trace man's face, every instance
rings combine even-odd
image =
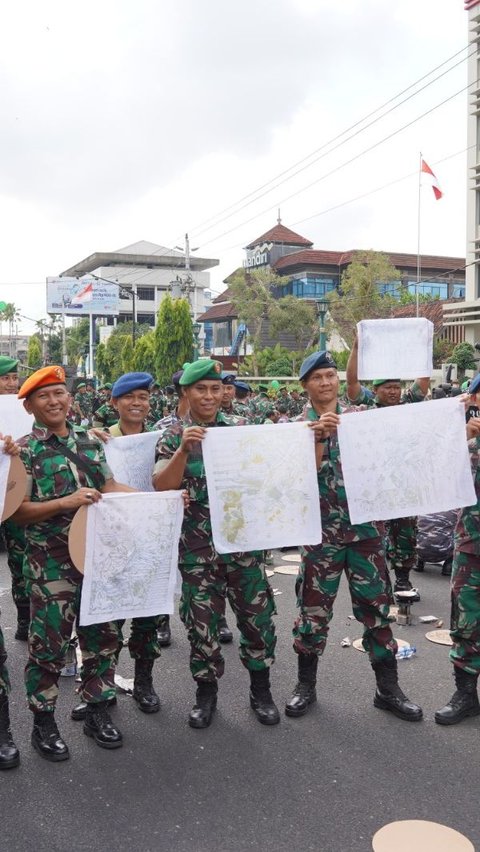
[[[14,394],[18,393],[18,374],[15,372],[10,372],[0,377],[0,395],[10,394]]]
[[[223,392],[222,405],[229,405],[231,401],[235,398],[235,388],[233,384],[223,384]]]
[[[137,425],[142,423],[148,414],[150,409],[150,394],[148,390],[142,389],[138,389],[122,395],[121,397],[112,399],[113,406],[118,411],[120,420],[127,424]]]
[[[45,387],[32,392],[24,402],[24,406],[28,413],[32,414],[36,421],[53,430],[64,427],[70,403],[70,396],[64,384],[58,384]]]
[[[338,373],[334,367],[314,369],[302,383],[308,394],[313,404],[323,404],[328,403],[336,399],[338,395],[339,383]]]
[[[293,390],[291,393],[292,398],[296,401],[300,398],[299,392],[297,390]]]
[[[185,387],[185,394],[187,398],[192,418],[201,422],[212,422],[215,418],[218,410],[222,403],[224,386],[220,380],[201,380],[192,385]]]
[[[86,386],[79,386],[77,389],[77,393],[82,394],[86,393]]]
[[[376,388],[376,397],[381,406],[388,406],[397,405],[400,403],[401,395],[401,384],[398,382],[388,381]]]

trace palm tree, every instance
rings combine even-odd
[[[12,358],[12,341],[14,326],[15,322],[20,318],[20,312],[13,303],[6,303],[4,308],[0,311],[0,321],[4,321],[8,322],[9,326],[9,354]]]

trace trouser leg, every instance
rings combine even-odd
[[[250,554],[235,555],[235,561],[226,566],[227,593],[230,604],[235,615],[240,635],[240,657],[244,666],[251,671],[258,671],[270,667],[274,660],[276,640],[273,616],[276,612],[272,589],[266,576],[264,564],[256,557]]]
[[[179,565],[182,576],[182,593],[180,605],[180,617],[187,630],[190,647],[190,668],[193,678],[198,681],[215,681],[224,674],[224,661],[218,639],[218,627],[219,621],[225,610],[226,581],[225,566],[221,566],[214,561],[203,562],[199,557],[198,561],[184,562]]]
[[[450,653],[450,659],[454,665],[473,675],[478,675],[480,671],[480,556],[457,551],[454,555],[451,583],[451,594],[452,612],[451,635],[453,643]]]
[[[346,551],[345,546],[325,543],[319,546],[302,548],[302,557],[297,584],[297,602],[300,612],[294,623],[293,632],[294,646],[295,653],[309,655],[314,654],[319,655],[323,654],[327,639],[329,626],[342,572],[346,563]]]
[[[369,656],[371,662],[393,659],[397,651],[397,644],[393,637],[389,616],[389,596],[387,580],[387,570],[383,542],[379,537],[354,543],[348,545],[346,570],[355,618],[364,625],[363,645]]]

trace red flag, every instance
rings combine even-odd
[[[468,10],[472,8],[480,2],[480,0],[464,0],[464,6],[465,10]]]
[[[442,199],[443,193],[439,186],[438,181],[434,173],[422,157],[421,162],[421,172],[426,174],[430,176],[432,189],[434,193],[436,200]]]

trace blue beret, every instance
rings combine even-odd
[[[331,354],[327,351],[324,350],[313,353],[304,360],[299,371],[299,377],[302,381],[307,377],[310,372],[316,369],[336,368],[336,364]]]
[[[184,370],[182,369],[173,374],[172,377],[172,381],[173,385],[178,385],[183,374]]]
[[[477,393],[480,389],[480,373],[479,373],[472,379],[469,386],[468,391],[469,394],[473,394]]]
[[[131,372],[123,375],[117,379],[112,388],[112,398],[118,398],[135,390],[149,390],[154,380],[151,374],[142,372]]]
[[[235,380],[236,378],[234,374],[222,373],[222,383],[225,385],[231,385],[235,384]]]
[[[235,387],[241,390],[249,392],[251,390],[250,386],[246,383],[241,381],[235,381],[234,383]]]

